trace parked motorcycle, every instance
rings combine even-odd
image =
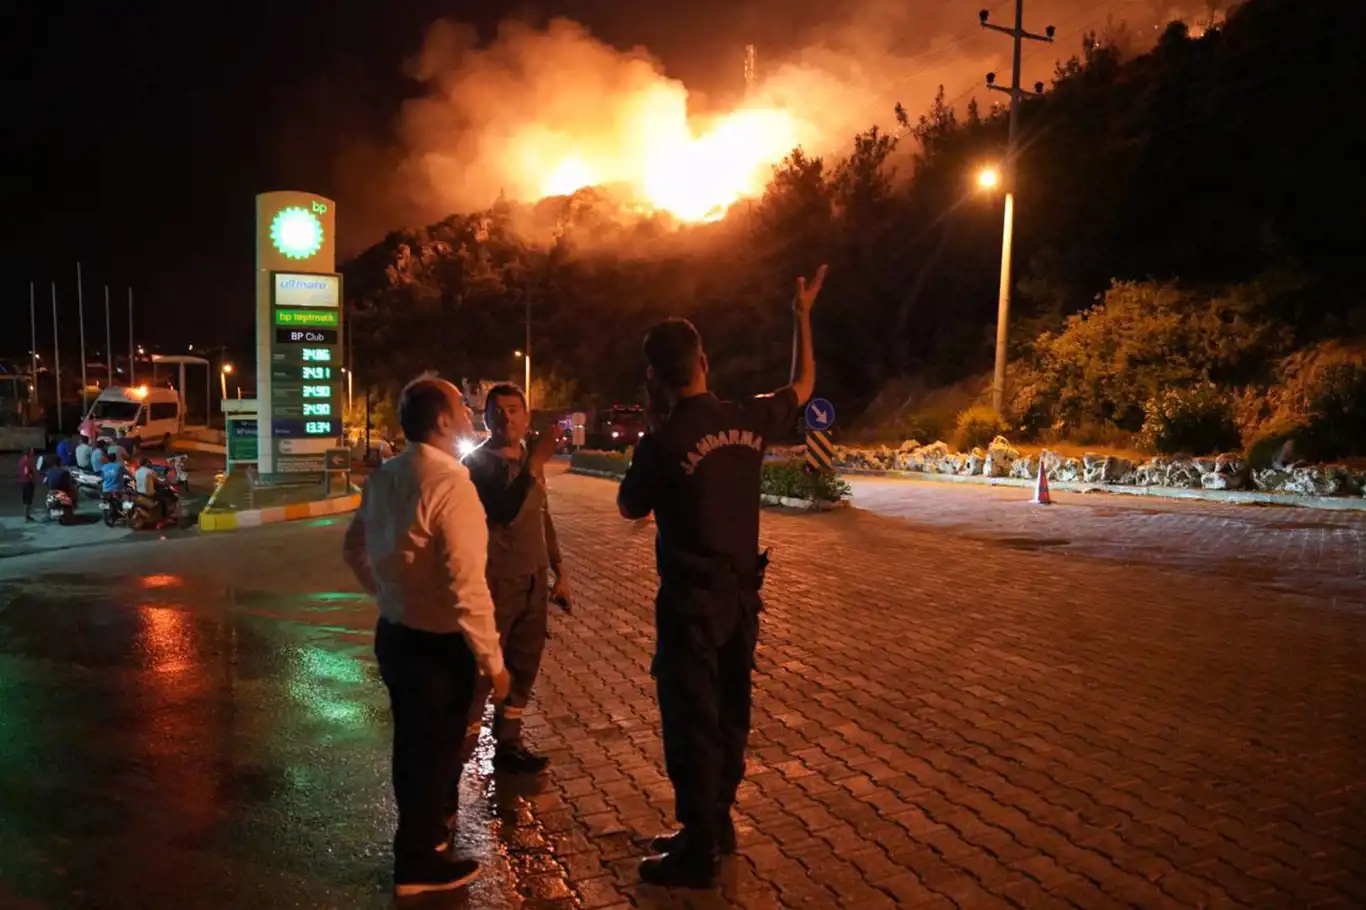
[[[57,522],[62,525],[70,524],[74,515],[74,504],[70,495],[64,490],[50,490],[46,497],[45,505],[49,519]]]
[[[101,497],[102,483],[99,473],[76,467],[70,469],[71,476],[76,483],[79,490],[92,497]]]
[[[141,526],[178,527],[181,519],[181,495],[177,484],[167,483],[158,483],[158,492],[161,499],[160,507],[154,506],[146,507],[142,506],[138,507],[145,512]]]
[[[103,494],[100,503],[100,507],[104,522],[111,529],[121,523],[133,526],[133,516],[138,506],[132,488],[129,484],[122,493],[113,493]]]
[[[177,489],[189,490],[189,477],[186,465],[187,456],[183,454],[164,457],[162,465],[154,465],[165,482],[169,483],[173,481]]]

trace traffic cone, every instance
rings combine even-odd
[[[1039,465],[1039,469],[1033,503],[1038,504],[1048,505],[1052,504],[1043,458],[1041,455]]]

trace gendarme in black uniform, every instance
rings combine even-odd
[[[658,530],[657,557],[660,585],[656,603],[657,646],[653,669],[658,688],[667,771],[675,789],[677,818],[684,829],[688,854],[709,857],[715,849],[734,850],[730,811],[744,773],[744,756],[750,724],[751,679],[760,605],[759,591],[767,558],[759,553],[760,480],[764,449],[795,424],[798,402],[792,388],[732,403],[707,393],[680,399],[662,427],[641,438],[618,497],[625,513],[636,515],[654,514]]]

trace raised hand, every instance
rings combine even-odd
[[[803,275],[798,277],[796,283],[796,294],[794,298],[794,308],[798,314],[809,314],[821,290],[827,271],[828,266],[822,263],[809,283]]]

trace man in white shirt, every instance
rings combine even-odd
[[[76,456],[77,466],[86,471],[91,471],[91,457],[93,450],[89,437],[82,435],[81,440],[76,450]]]
[[[139,457],[136,461],[137,468],[134,474],[135,484],[137,493],[143,496],[154,498],[157,492],[156,484],[157,474],[145,457]]]
[[[398,897],[462,887],[478,875],[479,863],[451,855],[447,797],[459,785],[461,741],[479,676],[488,676],[497,699],[507,698],[509,685],[485,574],[488,542],[486,518],[477,493],[457,455],[460,440],[473,434],[471,414],[453,383],[424,376],[405,387],[399,402],[400,422],[409,445],[403,454],[385,463],[367,480],[361,504],[345,537],[344,559],[364,588],[376,597],[380,614],[374,648],[390,698],[394,738],[392,775],[399,820],[395,840],[395,890]]]

